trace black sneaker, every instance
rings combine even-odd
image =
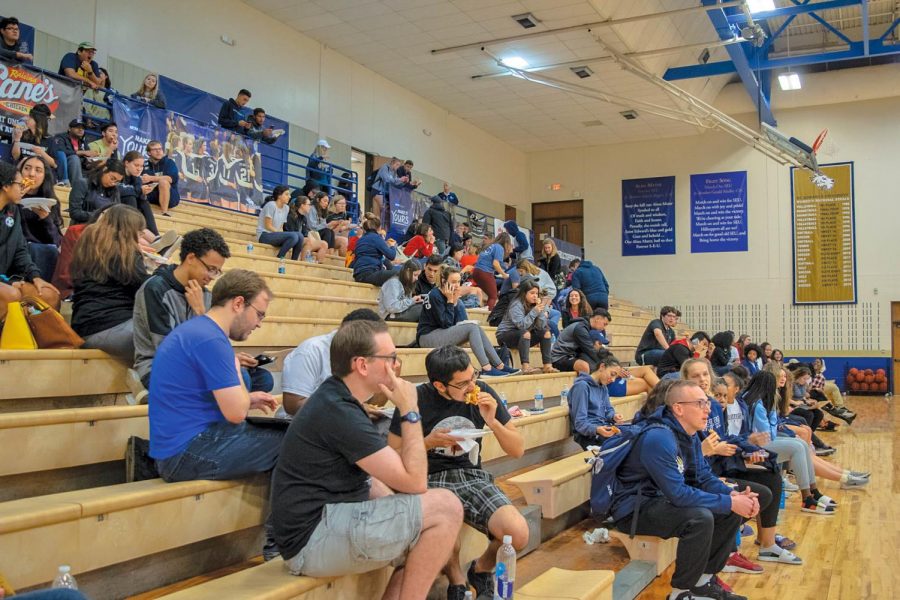
[[[684,591],[675,596],[670,593],[666,598],[668,600],[695,600],[696,597],[689,591]]]
[[[468,586],[463,584],[457,585],[452,584],[448,586],[447,593],[447,600],[465,600],[465,595],[469,590]]]
[[[125,479],[127,483],[138,481],[153,479],[160,477],[154,460],[149,455],[149,440],[144,439],[136,436],[131,436],[127,441],[125,457],[126,473]]]
[[[490,572],[475,572],[475,561],[473,561],[470,566],[467,572],[467,579],[470,585],[475,588],[476,594],[476,600],[493,600],[494,593],[493,574]]]
[[[708,583],[702,586],[693,586],[690,590],[694,598],[698,600],[704,599],[719,600],[748,600],[747,597],[736,594],[725,590],[712,578]]]

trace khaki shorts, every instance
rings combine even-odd
[[[422,527],[423,518],[420,497],[416,495],[397,494],[381,498],[357,503],[326,504],[321,519],[304,548],[295,556],[285,562],[287,568],[292,574],[319,577],[364,573],[389,565],[396,559],[405,556],[418,540]]]

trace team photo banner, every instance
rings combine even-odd
[[[113,102],[113,116],[119,130],[119,152],[121,156],[132,149],[146,154],[146,144],[153,139],[163,143],[167,155],[175,162],[180,174],[178,185],[182,199],[207,203],[221,207],[255,214],[263,199],[262,169],[259,148],[260,143],[227,130],[209,126],[171,111],[159,109],[145,103],[116,96]]]
[[[834,187],[827,191],[812,184],[808,170],[791,168],[792,198],[794,304],[857,303],[856,278],[854,183],[853,162],[822,165],[822,172],[834,180]]]
[[[622,256],[666,255],[676,253],[675,238],[675,176],[622,180]]]
[[[747,171],[731,172],[690,175],[691,203],[691,253],[726,252],[748,251],[747,182]]]

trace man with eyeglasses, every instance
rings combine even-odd
[[[168,209],[177,207],[180,202],[180,195],[178,187],[179,171],[175,162],[165,154],[165,150],[161,142],[157,140],[151,140],[146,146],[148,157],[141,177],[144,184],[156,184],[156,187],[147,194],[147,200],[151,203],[159,206],[164,216],[172,216],[168,213]]]
[[[251,271],[235,269],[219,278],[212,292],[210,308],[206,312],[179,325],[160,343],[153,365],[155,375],[151,378],[149,410],[150,440],[149,454],[162,478],[169,482],[202,479],[234,479],[270,470],[275,466],[284,431],[247,423],[246,418],[251,408],[269,412],[276,408],[277,400],[268,392],[249,392],[243,382],[240,361],[234,354],[230,341],[244,341],[261,325],[273,296],[262,277]]]
[[[275,541],[289,571],[296,576],[328,577],[367,572],[388,566],[405,556],[405,566],[395,569],[382,598],[425,599],[434,580],[449,557],[462,522],[463,510],[458,498],[446,489],[427,489],[427,461],[416,387],[395,375],[396,349],[385,322],[355,321],[338,328],[330,347],[331,376],[313,393],[289,426],[272,480],[272,519]],[[401,423],[401,444],[398,451],[390,447],[370,420],[363,404],[378,391],[386,393],[395,406]]]
[[[447,600],[462,600],[472,584],[479,598],[492,598],[492,579],[497,551],[505,535],[511,535],[515,549],[522,550],[528,544],[529,530],[524,517],[494,482],[491,474],[481,468],[481,439],[452,436],[450,431],[490,429],[507,456],[518,458],[524,454],[524,440],[495,391],[477,377],[481,374],[474,369],[466,351],[454,345],[435,348],[426,357],[425,365],[429,382],[417,387],[418,403],[428,460],[428,487],[448,489],[461,499],[464,509],[464,522],[490,536],[491,540],[485,552],[470,565],[467,574],[460,569],[458,551],[451,555],[444,571],[449,581]],[[399,410],[394,412],[387,443],[398,452],[403,447],[405,431]],[[479,388],[474,405],[469,399]]]
[[[84,41],[79,44],[76,51],[65,54],[61,60],[58,71],[59,74],[81,82],[92,89],[99,89],[102,83],[101,72],[97,62],[93,60],[96,53],[96,48],[92,42]]]
[[[658,536],[667,539],[675,536],[679,540],[669,600],[690,600],[696,598],[711,598],[717,600],[746,600],[745,597],[727,591],[719,584],[717,575],[725,565],[733,548],[735,536],[744,518],[753,518],[760,510],[757,495],[748,488],[739,491],[725,484],[714,475],[702,454],[701,443],[696,433],[705,429],[710,411],[710,400],[699,386],[691,381],[678,380],[668,387],[663,399],[665,404],[648,417],[648,423],[664,425],[646,430],[637,440],[618,470],[619,485],[613,496],[611,514],[619,531],[633,531],[638,535]]]
[[[20,39],[20,24],[18,19],[14,17],[7,17],[0,20],[0,53],[0,57],[11,61],[28,62],[33,62],[33,55],[28,52],[27,43]]]
[[[656,366],[661,356],[675,339],[675,327],[681,314],[679,310],[671,306],[663,306],[660,310],[660,317],[651,321],[647,326],[640,340],[635,353],[635,362],[639,365],[647,365]]]

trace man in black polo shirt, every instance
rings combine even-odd
[[[514,548],[521,550],[528,544],[529,531],[525,519],[493,481],[493,476],[481,468],[481,438],[476,438],[472,448],[462,448],[467,439],[450,435],[453,430],[483,430],[486,424],[508,456],[518,458],[524,454],[524,441],[495,392],[485,383],[477,380],[478,374],[472,366],[468,354],[462,349],[454,345],[434,349],[426,356],[426,367],[429,383],[418,386],[417,390],[428,457],[428,486],[452,490],[463,502],[465,523],[492,537],[484,553],[468,569],[468,581],[476,590],[478,598],[491,598],[493,588],[492,575],[495,565],[496,554],[505,535],[511,535]],[[462,600],[468,590],[465,576],[460,568],[458,555],[453,554],[445,570],[450,583],[447,600]],[[405,436],[399,414],[395,411],[388,435],[388,444],[399,452]]]
[[[275,540],[291,574],[324,577],[358,573],[381,569],[406,554],[405,568],[395,570],[383,598],[423,599],[451,553],[462,521],[462,507],[456,496],[446,490],[427,489],[427,462],[415,386],[393,374],[397,351],[384,322],[354,321],[340,327],[330,345],[331,376],[310,396],[287,430],[272,480],[272,516]],[[369,418],[362,404],[380,390],[394,403],[402,425],[402,444],[398,452],[388,446]]]

